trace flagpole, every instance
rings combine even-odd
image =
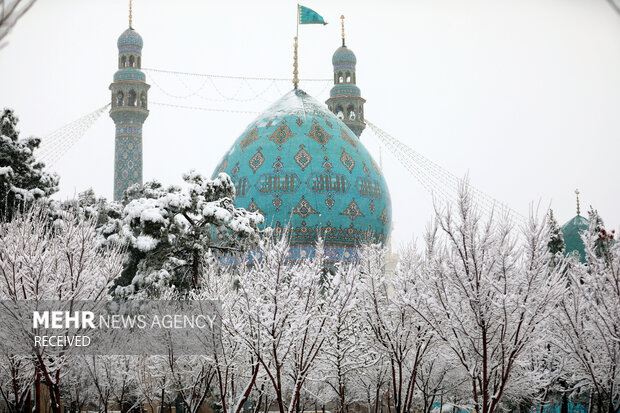
[[[294,66],[293,75],[293,79],[294,89],[297,90],[299,81],[298,76],[298,36],[299,20],[300,16],[299,15],[300,11],[299,4],[297,4],[296,15],[296,35],[294,38],[294,61],[293,68]]]
[[[300,17],[300,9],[299,4],[297,4],[297,8],[296,25],[296,36],[298,36],[298,32]]]

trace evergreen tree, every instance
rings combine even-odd
[[[560,227],[558,223],[553,214],[553,210],[549,210],[548,220],[549,240],[547,244],[549,250],[554,256],[559,253],[563,254],[565,250],[565,245],[562,232]]]
[[[122,201],[124,206],[121,219],[112,219],[102,227],[102,233],[108,242],[124,242],[128,248],[128,256],[122,276],[117,280],[115,293],[122,296],[139,293],[157,297],[159,289],[172,286],[181,291],[187,291],[197,287],[200,276],[204,269],[206,252],[211,251],[227,254],[234,254],[257,244],[259,236],[258,225],[264,221],[262,215],[234,207],[235,187],[228,174],[221,174],[212,181],[195,172],[190,172],[183,177],[187,185],[184,189],[173,185],[165,189],[162,184],[156,181],[148,182],[142,186],[135,185],[127,190]]]
[[[54,218],[59,218],[67,212],[81,216],[87,219],[92,219],[95,221],[99,234],[106,238],[113,234],[118,233],[120,227],[118,225],[119,221],[122,217],[122,205],[117,202],[108,202],[105,197],[97,196],[92,188],[78,194],[77,198],[57,203],[52,207]]]
[[[32,201],[49,196],[58,190],[58,179],[57,175],[46,172],[43,163],[37,161],[34,156],[34,150],[40,146],[40,139],[36,138],[19,139],[19,132],[16,128],[18,120],[11,109],[4,109],[0,119],[0,220],[10,220],[18,208]]]
[[[588,212],[590,225],[589,232],[597,237],[594,243],[594,250],[597,258],[603,258],[606,262],[610,262],[610,248],[615,241],[614,240],[615,231],[608,232],[604,227],[604,223],[597,210],[593,209],[591,205]]]

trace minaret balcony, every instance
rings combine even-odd
[[[124,68],[116,71],[114,75],[114,82],[125,81],[134,81],[145,82],[146,78],[145,74],[140,70],[135,68]]]
[[[122,123],[126,124],[133,123],[143,123],[149,114],[149,109],[139,106],[114,106],[110,108],[109,114],[115,123]]]
[[[361,96],[361,92],[359,88],[355,84],[349,83],[338,84],[334,85],[330,91],[330,97],[350,96],[359,97]]]

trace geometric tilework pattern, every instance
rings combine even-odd
[[[238,188],[246,188],[238,191],[234,206],[262,212],[265,216],[265,224],[274,228],[274,237],[281,236],[288,226],[294,256],[300,258],[313,256],[313,245],[320,235],[325,241],[326,253],[330,261],[353,261],[357,259],[356,249],[362,241],[385,242],[391,227],[391,203],[388,188],[381,171],[374,168],[376,164],[362,143],[348,127],[324,106],[301,90],[293,90],[276,102],[247,127],[214,169],[214,178],[220,170],[230,175]]]
[[[114,195],[114,199],[120,199],[124,191],[130,186],[136,183],[142,183],[142,139],[138,137],[117,137],[115,140],[115,164]]]

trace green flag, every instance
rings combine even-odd
[[[327,24],[322,17],[317,13],[311,9],[300,5],[298,5],[299,17],[299,24],[323,24],[323,25]]]

